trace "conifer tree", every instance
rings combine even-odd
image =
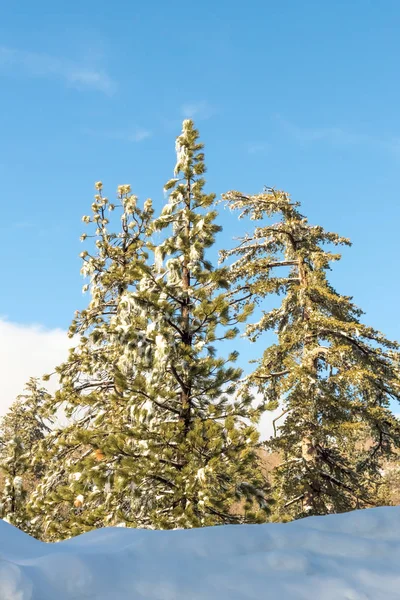
[[[144,376],[140,386],[147,397],[142,410],[135,413],[137,420],[135,436],[145,448],[136,480],[138,520],[144,526],[163,528],[187,527],[264,520],[269,509],[268,486],[259,469],[257,453],[258,433],[254,425],[245,424],[245,418],[257,422],[258,414],[251,406],[251,399],[247,394],[233,398],[241,370],[229,365],[237,359],[236,351],[225,360],[216,356],[215,342],[233,338],[237,334],[236,323],[246,318],[248,310],[233,314],[226,269],[214,269],[205,254],[220,228],[215,222],[214,195],[203,192],[205,167],[203,149],[192,121],[186,120],[176,142],[177,160],[174,178],[164,186],[170,196],[160,216],[153,224],[154,231],[167,234],[161,243],[154,247],[155,259],[154,269],[146,272],[137,289],[129,295],[133,310],[141,310],[143,318],[147,320],[146,340],[152,347],[150,364],[138,354],[135,360]],[[229,509],[236,499],[245,499],[244,515],[233,514]]]
[[[140,211],[128,186],[121,186],[122,233],[109,234],[105,210],[109,202],[102,196],[100,182],[91,217],[84,217],[85,222],[97,221],[97,256],[83,252],[83,274],[91,276],[89,308],[79,313],[69,333],[81,336],[78,348],[71,351],[68,361],[58,368],[61,386],[49,411],[63,404],[69,417],[75,418],[67,427],[50,435],[41,449],[49,468],[32,498],[31,509],[41,520],[47,539],[58,539],[105,525],[119,525],[154,528],[171,528],[265,520],[269,507],[268,486],[257,465],[258,432],[244,419],[256,421],[259,413],[251,407],[251,398],[246,394],[232,401],[240,371],[227,363],[236,359],[236,352],[226,360],[216,357],[215,342],[236,335],[235,322],[246,317],[247,309],[240,314],[232,314],[225,269],[214,270],[204,251],[212,245],[219,227],[215,225],[214,196],[203,193],[204,155],[192,122],[187,120],[177,141],[178,161],[175,178],[166,185],[171,195],[160,217],[153,222],[153,211],[148,200]],[[234,500],[243,498],[245,502],[245,515],[231,514],[230,508]],[[167,234],[158,246],[150,239],[166,228]]]
[[[69,331],[70,337],[76,336],[80,343],[70,351],[68,360],[56,369],[60,379],[60,387],[55,396],[46,406],[47,413],[52,416],[62,406],[68,420],[66,426],[57,428],[46,438],[37,454],[38,460],[46,460],[46,475],[30,498],[30,511],[41,525],[44,539],[55,540],[81,533],[92,528],[123,523],[129,518],[132,501],[131,481],[123,477],[122,457],[126,440],[125,430],[129,428],[137,371],[131,356],[131,347],[141,345],[143,322],[131,311],[129,315],[123,308],[128,290],[140,280],[147,258],[148,230],[153,214],[151,201],[147,199],[141,209],[129,185],[118,186],[117,203],[112,203],[102,193],[102,183],[98,181],[91,215],[83,216],[83,222],[95,226],[94,235],[82,234],[81,241],[95,237],[93,252],[85,250],[81,254],[83,265],[80,273],[91,280],[83,286],[83,292],[90,291],[91,298],[87,308],[77,313]],[[121,227],[118,233],[112,232],[107,212],[121,212]]]
[[[46,422],[43,416],[43,407],[50,395],[44,388],[40,387],[37,379],[31,378],[26,385],[25,392],[16,399],[0,422],[0,471],[4,479],[4,486],[0,498],[0,517],[4,519],[28,533],[33,534],[35,530],[34,524],[30,522],[26,504],[28,492],[37,484],[43,472],[43,465],[37,462],[34,466],[34,454],[37,443],[49,433],[51,421]]]
[[[381,468],[383,460],[390,457],[400,443],[400,426],[390,409],[390,402],[400,398],[400,389],[398,344],[390,341],[381,333],[361,322],[362,312],[352,301],[352,297],[340,295],[328,282],[327,273],[331,262],[339,260],[340,255],[332,251],[332,246],[351,243],[347,239],[309,223],[286,193],[269,189],[261,194],[248,196],[236,191],[225,194],[224,198],[231,209],[240,211],[240,217],[263,222],[240,240],[236,249],[222,252],[222,261],[232,257],[231,278],[236,284],[237,291],[245,289],[250,297],[246,302],[255,302],[261,306],[262,315],[259,321],[247,327],[247,335],[253,342],[264,332],[275,330],[276,342],[266,348],[257,366],[246,381],[246,386],[256,388],[263,396],[266,409],[281,407],[284,420],[269,447],[281,453],[283,461],[275,472],[279,514],[294,517],[344,511],[374,505],[379,487],[382,482]],[[262,310],[264,298],[274,293],[282,297],[279,307]],[[364,444],[366,434],[370,440],[370,444]]]

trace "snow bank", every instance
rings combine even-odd
[[[225,526],[192,530],[156,531],[115,528],[98,530],[58,544],[44,544],[30,537],[0,520],[0,600],[267,600],[400,600],[400,507],[372,509],[324,517],[313,517],[291,523],[242,526]]]

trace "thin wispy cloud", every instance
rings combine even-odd
[[[276,118],[286,132],[298,141],[304,143],[320,141],[326,141],[335,144],[350,145],[363,143],[371,138],[369,136],[362,133],[354,133],[340,127],[301,127],[281,117]]]
[[[262,154],[266,153],[270,149],[270,145],[266,142],[259,141],[257,142],[249,142],[245,145],[247,153],[250,154]]]
[[[134,142],[140,142],[151,137],[151,132],[148,130],[142,129],[140,129],[128,135],[127,139]]]
[[[113,80],[104,70],[81,64],[62,58],[43,53],[38,53],[0,46],[0,73],[16,75],[22,75],[34,78],[53,79],[59,80],[71,87],[78,89],[90,89],[107,94],[111,94],[115,92],[116,88],[116,84]]]
[[[205,120],[210,118],[216,111],[211,107],[207,101],[198,101],[196,102],[189,102],[182,105],[181,109],[181,113],[184,118]]]
[[[192,119],[200,121],[209,119],[216,114],[216,110],[206,101],[197,101],[193,102],[187,102],[180,106],[178,115],[166,117],[159,114],[159,120],[161,128],[166,132],[175,134],[181,130],[183,119]]]
[[[133,143],[138,143],[144,141],[152,136],[152,131],[142,128],[111,129],[103,130],[105,129],[94,129],[86,128],[82,131],[87,134],[91,136],[99,137]]]
[[[306,144],[324,142],[334,146],[372,146],[381,150],[385,150],[396,154],[400,154],[400,137],[379,137],[363,132],[357,132],[341,127],[334,126],[320,127],[301,127],[277,115],[276,119],[287,134],[301,144]]]
[[[19,222],[15,222],[13,226],[17,229],[30,229],[35,227],[35,225],[33,222],[29,221],[17,221]]]

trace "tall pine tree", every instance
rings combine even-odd
[[[231,268],[231,277],[239,291],[245,288],[250,297],[246,302],[255,302],[262,307],[264,298],[272,294],[283,296],[279,307],[263,311],[260,320],[247,328],[247,336],[254,341],[264,332],[274,330],[277,342],[267,347],[257,367],[247,380],[246,387],[254,387],[261,393],[268,408],[281,407],[284,421],[270,446],[281,453],[283,462],[275,471],[280,516],[286,514],[293,517],[344,511],[374,505],[381,481],[381,464],[400,443],[400,424],[390,411],[390,401],[400,400],[400,389],[398,344],[390,341],[379,332],[361,322],[362,311],[354,305],[351,298],[337,293],[326,278],[330,263],[341,258],[330,250],[333,245],[350,244],[348,240],[317,226],[311,226],[286,193],[269,189],[261,194],[248,196],[238,192],[229,192],[224,197],[230,208],[240,211],[240,217],[263,222],[243,238],[235,249],[222,252],[222,259],[234,258]],[[366,433],[371,441],[368,445],[362,444]]]
[[[177,160],[174,178],[164,186],[170,196],[159,218],[152,224],[155,232],[167,232],[162,242],[154,247],[155,257],[154,269],[146,273],[138,289],[130,294],[132,309],[142,311],[142,317],[148,321],[146,336],[152,348],[150,365],[138,354],[136,361],[144,374],[141,386],[147,397],[143,412],[137,413],[137,428],[135,435],[147,449],[140,461],[141,470],[136,481],[140,522],[146,526],[162,528],[186,527],[265,520],[269,510],[268,486],[259,469],[257,453],[258,433],[254,425],[245,424],[245,419],[257,421],[258,413],[251,406],[251,396],[234,397],[241,370],[229,365],[237,359],[236,351],[226,359],[217,357],[214,343],[233,338],[237,333],[236,322],[246,319],[247,309],[240,314],[233,314],[226,269],[214,269],[206,256],[206,250],[214,244],[215,235],[221,228],[215,224],[215,196],[204,192],[204,152],[192,121],[186,120],[176,142]],[[244,514],[234,514],[230,508],[237,499],[245,499]]]

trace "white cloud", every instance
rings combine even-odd
[[[205,120],[210,118],[215,112],[213,108],[205,101],[200,101],[196,102],[188,103],[183,104],[181,108],[181,112],[184,118],[196,118]]]
[[[104,70],[76,63],[64,58],[55,57],[51,55],[43,53],[38,53],[0,46],[0,71],[4,73],[11,72],[13,75],[19,72],[34,78],[52,78],[61,80],[66,84],[72,87],[80,89],[86,88],[96,90],[108,94],[112,94],[116,88],[116,84],[112,79]]]
[[[259,426],[260,438],[262,441],[267,440],[271,437],[274,436],[273,421],[275,419],[282,414],[282,409],[278,408],[277,410],[271,411],[267,411],[262,415]],[[275,425],[278,435],[279,433],[279,427],[284,423],[285,417],[284,415],[282,418],[276,421]]]
[[[282,407],[278,407],[276,410],[270,411],[265,411],[262,415],[259,424],[258,429],[260,433],[260,441],[265,441],[274,436],[274,431],[273,420],[282,415],[283,409]],[[259,406],[262,401],[262,394],[253,389],[253,397],[252,406],[255,408]],[[275,425],[277,434],[279,435],[279,427],[282,426],[285,420],[285,415],[284,415],[276,421]]]
[[[40,377],[46,373],[53,372],[55,367],[66,359],[68,355],[68,349],[74,345],[72,340],[67,337],[67,332],[60,329],[48,329],[35,325],[23,325],[10,322],[4,319],[0,319],[0,369],[2,374],[1,381],[0,415],[4,414],[16,397],[23,392],[24,386],[30,377]],[[52,377],[49,382],[42,384],[53,392],[57,383],[56,378]]]

